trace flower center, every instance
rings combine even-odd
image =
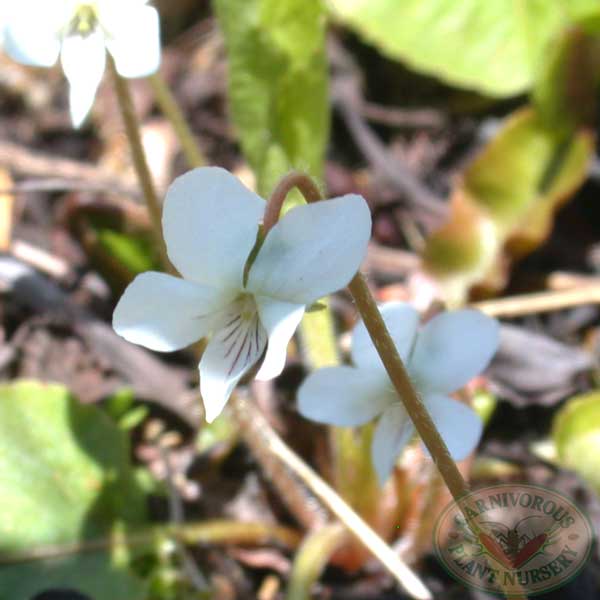
[[[247,323],[254,319],[257,315],[257,307],[254,298],[251,294],[243,293],[237,301],[239,308],[239,312],[241,320]]]
[[[75,15],[71,21],[68,30],[70,35],[79,35],[83,37],[87,37],[97,29],[98,25],[98,17],[96,7],[91,3],[81,3],[76,6]]]
[[[252,294],[242,293],[231,303],[224,313],[223,318],[224,324],[216,334],[222,345],[223,351],[223,360],[227,367],[227,375],[231,376],[234,372],[245,369],[255,361],[266,345],[264,330],[260,322],[256,303]]]

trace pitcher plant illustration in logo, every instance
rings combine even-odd
[[[447,506],[436,524],[434,544],[438,558],[451,575],[469,586],[491,592],[500,592],[521,596],[524,592],[528,595],[535,595],[561,586],[577,575],[589,556],[592,537],[591,527],[585,514],[570,500],[554,491],[539,486],[514,484],[500,484],[472,492],[459,503],[453,502]]]

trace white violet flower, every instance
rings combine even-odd
[[[473,309],[441,313],[420,329],[418,312],[408,304],[390,303],[382,307],[381,312],[399,353],[415,386],[454,459],[460,460],[468,456],[478,443],[482,432],[482,421],[471,408],[447,395],[463,386],[486,367],[497,349],[499,341],[499,327],[498,322]],[[379,415],[372,443],[372,460],[381,483],[388,478],[400,453],[415,433],[414,426],[393,386],[362,321],[354,329],[352,341],[352,360],[355,366],[343,366],[320,369],[308,376],[298,391],[298,407],[302,415],[315,421],[338,426],[361,426]]]
[[[266,203],[231,174],[221,168],[206,167],[193,170],[175,180],[167,193],[163,211],[163,232],[170,260],[182,275],[183,279],[157,272],[149,272],[138,275],[125,291],[114,312],[113,327],[125,339],[158,351],[175,351],[205,337],[210,337],[200,363],[200,388],[208,423],[219,415],[237,383],[266,353],[256,378],[266,380],[280,375],[285,363],[287,346],[307,307],[320,298],[344,287],[356,273],[365,254],[371,230],[370,212],[363,197],[351,195],[293,208],[268,232],[248,270],[248,261],[256,242]]]
[[[70,103],[71,117],[75,127],[79,127],[90,110],[105,69],[107,49],[113,57],[119,74],[127,78],[144,77],[158,70],[160,62],[160,52],[159,15],[155,8],[146,5],[146,0],[19,0],[11,10],[6,24],[4,44],[5,50],[13,59],[28,65],[46,67],[54,66],[60,54],[62,66],[70,85]]]

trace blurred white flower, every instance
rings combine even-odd
[[[269,231],[248,271],[247,263],[256,242],[266,203],[226,170],[209,167],[193,170],[175,180],[167,193],[163,214],[163,230],[169,258],[185,279],[155,272],[142,273],[127,288],[114,311],[113,328],[125,339],[158,351],[174,351],[205,337],[210,339],[200,363],[200,385],[207,421],[211,422],[219,415],[238,381],[267,351],[256,378],[270,379],[280,374],[285,364],[287,346],[308,305],[346,285],[357,271],[365,254],[371,230],[370,212],[362,196],[350,195],[292,209]]]
[[[90,110],[105,69],[107,49],[113,57],[119,74],[127,78],[147,76],[158,69],[160,62],[160,47],[159,16],[155,8],[146,5],[146,0],[20,0],[10,8],[4,33],[4,49],[12,58],[24,64],[35,66],[52,67],[60,56],[63,69],[70,85],[70,107],[72,121],[75,127],[79,127]]]
[[[419,329],[419,313],[408,304],[392,303],[382,306],[381,313],[416,388],[455,461],[463,459],[476,447],[482,432],[482,421],[471,408],[447,395],[459,389],[485,368],[497,350],[499,339],[498,322],[473,309],[442,313]],[[315,421],[338,426],[361,426],[379,415],[372,442],[372,460],[381,483],[388,478],[399,455],[414,434],[415,429],[387,374],[363,323],[359,322],[353,333],[351,357],[356,367],[344,366],[320,369],[308,376],[299,389],[298,396],[299,411],[304,416]]]

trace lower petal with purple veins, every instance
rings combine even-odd
[[[206,349],[200,363],[200,388],[205,410],[206,420],[211,423],[221,412],[238,382],[262,356],[267,344],[267,333],[260,321],[254,300],[251,296],[245,295],[237,299],[223,312],[222,327],[215,332]]]

